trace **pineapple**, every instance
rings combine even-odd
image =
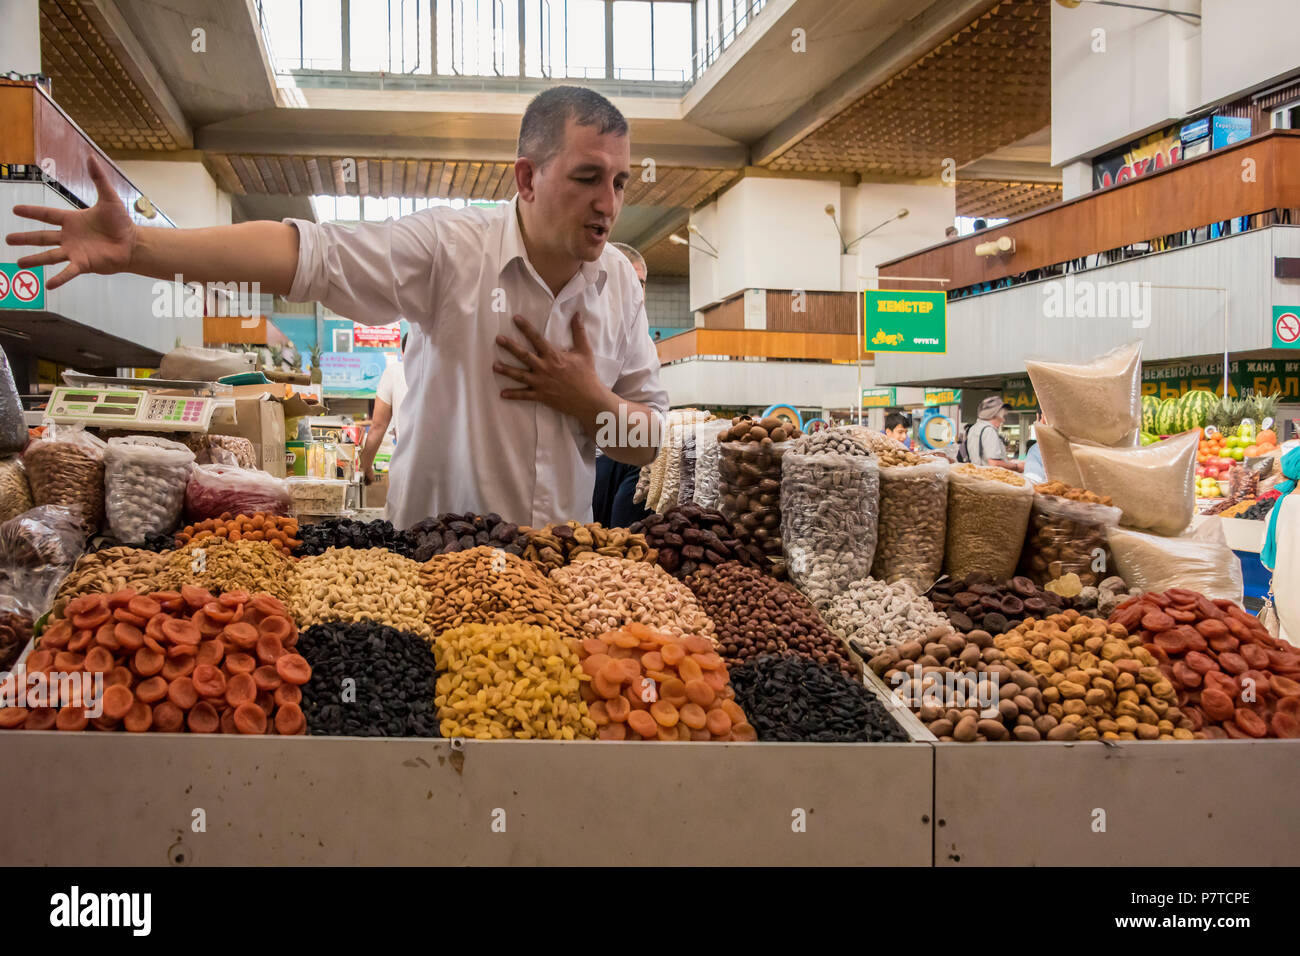
[[[1231,418],[1232,407],[1234,403],[1230,397],[1224,396],[1207,410],[1206,426],[1213,426],[1225,435],[1232,423]]]
[[[1263,427],[1264,420],[1270,418],[1276,418],[1277,410],[1281,397],[1277,395],[1264,396],[1257,393],[1251,400],[1251,416],[1255,421],[1258,427]]]

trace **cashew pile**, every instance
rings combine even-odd
[[[688,588],[657,565],[600,556],[593,556],[550,572],[550,577],[564,590],[571,611],[585,633],[596,636],[636,622],[679,637],[689,634],[714,635],[714,623],[702,610],[693,594]]]
[[[590,680],[580,665],[575,643],[549,628],[515,624],[495,625],[470,624],[441,633],[433,644],[438,671],[435,700],[443,738],[470,737],[477,739],[593,739],[598,730],[579,694],[582,681]]]
[[[568,611],[566,598],[561,588],[533,564],[502,550],[482,546],[465,551],[436,555],[422,566],[420,578],[428,597],[428,620],[423,632],[435,635],[468,624],[530,624],[553,629],[564,637],[579,637],[575,622]]]
[[[941,640],[954,632],[947,618],[941,613],[907,581],[889,584],[869,578],[854,582],[830,602],[823,615],[832,631],[864,657],[869,658],[878,654],[886,648],[918,640],[922,645]]]
[[[273,544],[265,541],[243,541],[233,542],[213,536],[202,537],[171,553],[158,582],[168,589],[177,590],[185,584],[199,585],[215,592],[245,590],[251,593],[266,592],[286,603],[293,602],[297,571],[296,562],[282,554]]]
[[[61,617],[66,606],[73,598],[88,593],[111,593],[128,589],[144,592],[163,590],[158,581],[159,574],[167,567],[170,552],[155,552],[123,546],[106,548],[81,556],[58,590],[52,608],[55,617]]]
[[[301,558],[297,563],[296,583],[292,605],[300,627],[306,627],[329,621],[376,621],[399,630],[429,636],[430,630],[428,620],[430,597],[420,586],[420,564],[385,549],[329,548],[323,554]]]

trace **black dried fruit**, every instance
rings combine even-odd
[[[312,677],[302,688],[302,707],[309,734],[335,736],[438,737],[438,722],[434,702],[437,674],[432,650],[424,638],[371,621],[352,623],[333,622],[317,625],[302,631],[295,649],[311,663]]]
[[[984,629],[996,634],[1004,632],[1008,622],[1006,617],[1002,614],[998,612],[991,612],[985,615],[982,622]]]
[[[1021,615],[1024,610],[1024,603],[1020,598],[1015,595],[1007,595],[1002,599],[1000,611],[1008,617],[1013,617]]]
[[[861,681],[811,659],[793,654],[765,654],[730,668],[729,673],[738,703],[757,732],[759,741],[814,742],[906,742],[908,737],[875,695]]]

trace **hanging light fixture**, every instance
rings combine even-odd
[[[1068,9],[1074,9],[1085,3],[1104,6],[1117,7],[1170,15],[1188,22],[1199,23],[1203,17],[1199,14],[1184,11],[1170,10],[1157,7],[1120,2],[1116,0],[1055,0],[1059,5]]]

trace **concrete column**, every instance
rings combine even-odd
[[[3,15],[3,23],[0,27],[0,72],[13,71],[23,75],[41,73],[39,0],[5,0]]]
[[[1067,201],[1091,191],[1093,187],[1093,170],[1091,161],[1087,159],[1069,163],[1062,167],[1062,201]]]

